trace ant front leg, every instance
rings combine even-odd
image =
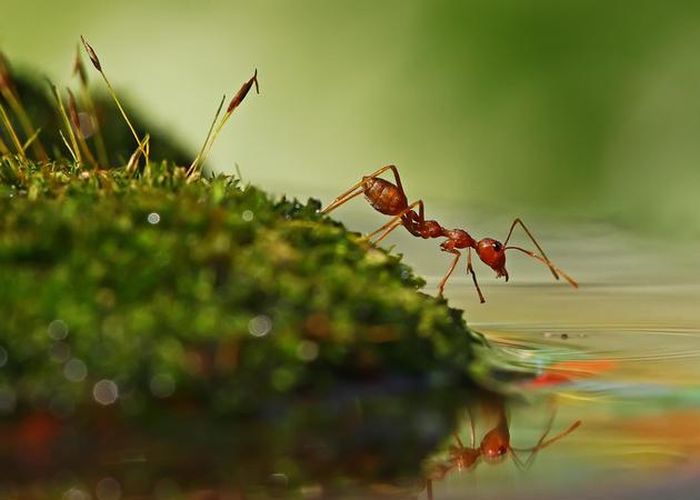
[[[568,283],[575,288],[578,288],[578,284],[574,279],[561,269],[554,264],[546,255],[541,247],[537,242],[532,234],[523,223],[521,219],[517,218],[512,224],[510,230],[503,246],[505,251],[508,250],[517,250],[539,261],[548,266],[554,277],[558,280],[560,275],[563,276]],[[522,227],[541,254],[537,254],[529,250],[514,245],[508,246],[507,245],[515,227],[518,223]]]
[[[503,245],[505,247],[507,247],[509,241],[516,226],[516,225],[520,225],[527,235],[531,240],[534,244],[546,262],[552,273],[554,277],[558,280],[559,276],[556,271],[554,267],[550,265],[550,261],[546,254],[542,248],[520,218],[516,218],[512,223],[507,237]]]
[[[480,303],[485,303],[486,301],[482,293],[475,274],[472,264],[472,257],[471,250],[472,252],[471,246],[468,250],[467,261],[467,267],[466,271],[468,275],[471,274],[473,282],[480,300]]]
[[[529,452],[530,454],[526,460],[523,469],[528,470],[533,464],[537,453],[541,450],[562,439],[577,429],[582,423],[581,419],[574,422],[567,428],[556,435],[548,439],[546,439],[551,429],[555,415],[555,410],[549,420],[545,431],[537,442],[534,447],[521,449],[519,448],[511,448],[511,453],[515,456],[515,452]]]
[[[571,277],[552,262],[547,256],[542,248],[520,218],[516,218],[512,224],[507,237],[503,245],[504,250],[514,249],[526,254],[538,260],[547,266],[555,278],[559,281],[559,275],[563,276],[573,287],[578,288],[578,283]],[[508,243],[517,224],[520,225],[540,253],[540,255],[517,246],[508,246]]]
[[[340,195],[324,209],[320,212],[323,214],[329,214],[331,211],[363,193],[365,189],[365,184],[367,180],[377,177],[388,170],[392,171],[396,180],[396,184],[403,193],[403,191],[397,167],[394,165],[388,165],[381,168],[369,175],[362,178],[362,179]]]

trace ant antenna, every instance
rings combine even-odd
[[[545,257],[539,255],[527,250],[520,247],[514,246],[509,246],[504,248],[504,250],[512,249],[520,251],[538,260],[549,267],[559,280],[557,273],[562,275],[566,280],[570,284],[575,288],[578,288],[578,283],[571,277],[563,271],[552,262]]]
[[[544,259],[545,264],[548,266],[554,277],[558,280],[559,278],[556,269],[542,248],[520,218],[516,218],[513,222],[510,229],[507,237],[503,245],[506,247],[515,228],[519,224],[534,244]]]
[[[519,448],[510,448],[515,458],[515,451],[524,452],[529,452],[531,453],[525,464],[525,470],[529,469],[534,462],[535,455],[536,453],[568,435],[578,428],[582,424],[582,420],[577,420],[566,429],[550,439],[545,440],[546,435],[549,433],[554,415],[550,420],[546,431],[535,446],[531,448],[517,449]]]

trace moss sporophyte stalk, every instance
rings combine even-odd
[[[217,135],[257,81],[257,72],[241,86],[219,121],[222,102],[199,154],[190,155],[120,102],[110,84],[108,96],[89,91],[84,67],[78,58],[79,92],[62,91],[52,84],[52,99],[45,85],[1,66],[3,119],[0,132],[0,414],[11,419],[45,410],[60,418],[72,418],[104,408],[127,417],[169,413],[175,408],[195,407],[209,416],[256,412],[277,399],[331,393],[341,384],[403,378],[427,388],[468,386],[476,338],[467,328],[460,312],[417,290],[424,284],[398,256],[373,246],[320,212],[320,202],[277,199],[233,176],[208,174],[203,165]],[[93,65],[98,56],[86,43]],[[99,59],[95,67],[104,75]]]

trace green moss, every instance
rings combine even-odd
[[[158,398],[195,401],[216,414],[255,408],[262,399],[295,391],[330,389],[339,377],[364,378],[395,372],[453,380],[466,378],[473,340],[458,311],[451,310],[441,301],[415,291],[424,283],[396,256],[368,245],[357,235],[318,213],[319,201],[273,200],[260,190],[226,175],[188,183],[183,170],[166,163],[151,165],[135,179],[118,169],[95,172],[64,163],[36,165],[5,158],[0,163],[0,345],[7,358],[0,372],[3,391],[13,391],[20,406],[61,404],[69,408],[92,404],[94,385],[101,379],[113,380],[119,388],[121,406],[128,412],[145,410]],[[88,375],[82,380],[70,371],[84,365]]]
[[[375,247],[319,212],[320,202],[277,199],[231,176],[187,176],[184,168],[193,158],[156,129],[135,118],[136,129],[152,134],[151,163],[128,169],[124,166],[136,145],[110,102],[96,95],[94,122],[99,124],[110,160],[97,169],[67,159],[69,151],[57,131],[64,125],[39,85],[15,76],[14,84],[51,161],[24,160],[10,152],[0,158],[0,442],[8,454],[7,475],[15,481],[33,483],[32,491],[65,491],[75,483],[46,483],[45,478],[71,469],[88,485],[106,476],[120,478],[127,496],[153,491],[159,481],[178,477],[184,489],[218,486],[224,491],[281,491],[269,474],[286,476],[290,494],[305,484],[322,483],[329,493],[356,485],[417,475],[422,459],[453,431],[460,410],[473,395],[470,373],[479,339],[467,328],[460,311],[449,308],[444,301],[418,292],[424,284],[398,256]],[[137,448],[146,459],[135,464],[128,459],[105,462],[105,457],[127,457]],[[0,123],[0,140],[12,147],[12,133]],[[16,115],[9,116],[14,128],[19,129]]]

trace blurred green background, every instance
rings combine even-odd
[[[328,199],[363,175],[388,162],[399,164],[410,198],[424,198],[429,210],[474,208],[516,214],[536,212],[562,217],[607,221],[658,235],[700,237],[700,3],[693,1],[504,0],[456,1],[211,1],[161,0],[148,2],[83,0],[42,1],[3,0],[0,15],[0,45],[17,66],[32,66],[61,83],[72,83],[70,71],[78,35],[85,34],[99,53],[108,75],[122,92],[195,151],[203,139],[221,93],[232,94],[255,67],[259,68],[262,96],[251,96],[214,149],[212,165],[219,170],[233,171],[238,162],[245,178],[275,192]]]

